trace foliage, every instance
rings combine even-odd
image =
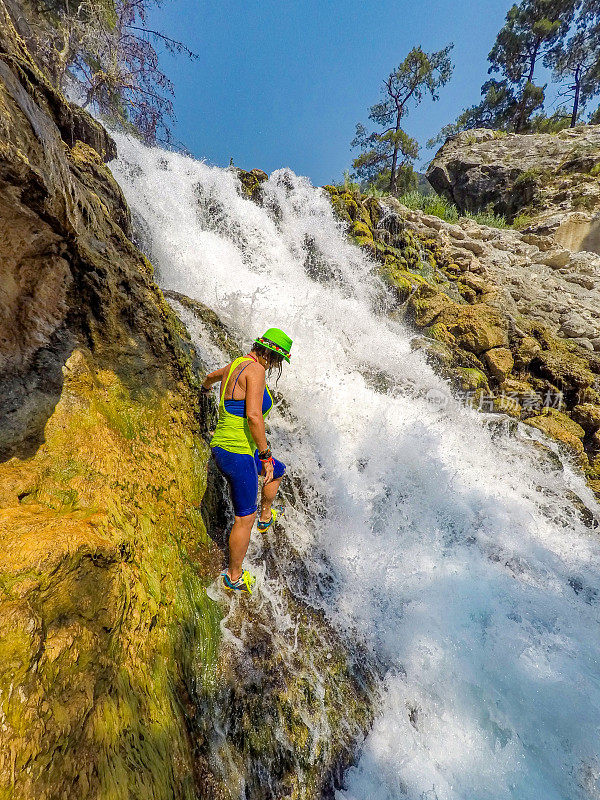
[[[500,81],[491,79],[482,86],[483,99],[480,103],[464,110],[459,116],[455,122],[447,125],[434,137],[427,142],[427,146],[431,147],[462,131],[477,128],[493,128],[508,129],[511,115],[516,103],[514,91],[506,80]]]
[[[533,218],[530,214],[520,213],[515,216],[512,223],[512,227],[517,230],[522,230],[526,228],[530,225]]]
[[[145,141],[170,140],[169,126],[174,117],[172,101],[173,85],[160,67],[155,44],[159,42],[172,52],[198,58],[186,46],[160,32],[147,28],[146,23],[148,11],[151,6],[160,4],[163,0],[84,0],[76,5],[66,0],[46,0],[39,10],[49,26],[43,45],[52,55],[54,80],[62,90],[73,78],[81,91],[83,108],[92,105],[114,122],[138,130]]]
[[[415,190],[400,195],[399,201],[408,208],[415,210],[420,210],[426,213],[440,218],[451,223],[455,223],[462,217],[473,219],[477,223],[491,227],[502,228],[508,227],[505,218],[490,211],[486,211],[475,214],[468,213],[460,214],[456,206],[446,198],[436,194],[425,194]]]
[[[540,133],[557,133],[569,127],[571,122],[571,116],[569,112],[561,107],[554,112],[551,116],[547,116],[545,113],[541,112],[533,116],[530,121],[529,128],[531,132]]]
[[[571,112],[570,125],[574,126],[588,103],[600,90],[600,8],[590,0],[586,0],[581,5],[573,27],[568,33],[564,32],[546,55],[543,63],[553,71],[553,78],[558,82],[567,82],[559,94],[562,98],[568,98],[571,102]]]
[[[575,0],[522,0],[518,5],[513,5],[507,14],[505,24],[498,34],[496,41],[488,57],[490,62],[490,73],[500,72],[509,83],[517,88],[518,94],[509,115],[509,124],[517,133],[527,129],[527,124],[533,112],[542,107],[544,102],[544,87],[536,86],[533,81],[536,65],[542,56],[568,27],[573,16]]]
[[[437,101],[439,89],[449,81],[453,68],[449,55],[454,45],[449,45],[438,52],[426,53],[420,47],[413,48],[399,66],[391,72],[384,82],[381,101],[370,108],[369,118],[380,130],[369,132],[363,124],[359,123],[356,128],[356,135],[350,146],[358,148],[363,152],[352,162],[356,175],[363,181],[381,190],[386,182],[389,191],[394,193],[410,184],[412,177],[412,163],[418,155],[418,143],[405,132],[401,125],[411,103],[418,105],[426,94]]]
[[[481,102],[464,110],[453,123],[444,127],[427,145],[432,146],[461,131],[481,127],[517,132],[536,131],[555,132],[580,121],[587,104],[600,90],[600,6],[596,0],[522,0],[509,9],[505,21],[489,54],[490,73],[500,73],[483,84]],[[562,101],[560,108],[548,116],[544,111],[546,85],[537,85],[535,75],[540,62],[552,71],[552,80],[560,84],[559,97]],[[600,122],[600,112],[590,115],[590,122]],[[570,109],[564,108],[566,99]]]

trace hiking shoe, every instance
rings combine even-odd
[[[221,574],[223,586],[226,590],[234,592],[252,594],[252,589],[257,579],[246,570],[243,570],[242,574],[234,583],[227,574],[227,570],[224,570]]]
[[[284,512],[284,509],[281,505],[276,507],[272,507],[271,512],[271,518],[268,522],[263,522],[259,520],[257,523],[257,530],[262,533],[264,533],[276,522],[278,518],[282,516]]]

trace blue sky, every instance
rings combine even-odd
[[[224,167],[232,156],[236,165],[247,169],[258,167],[268,172],[280,167],[289,167],[320,185],[340,179],[353,157],[349,146],[357,121],[367,122],[368,107],[378,100],[382,81],[416,44],[431,52],[454,41],[455,73],[436,103],[425,101],[404,120],[407,132],[421,142],[421,166],[432,156],[425,149],[425,142],[466,106],[478,101],[480,87],[487,76],[487,56],[508,9],[510,0],[427,0],[411,3],[388,0],[223,0],[214,4],[197,0],[168,0],[151,14],[148,24],[184,42],[199,54],[197,62],[164,54],[161,62],[176,86],[174,135],[197,157]]]

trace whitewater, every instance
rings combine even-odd
[[[582,480],[568,465],[558,472],[531,442],[541,435],[451,402],[446,385],[411,346],[411,332],[389,315],[391,297],[369,258],[349,241],[324,192],[287,170],[275,171],[264,185],[261,207],[242,194],[235,171],[216,168],[118,136],[119,160],[110,165],[130,204],[141,244],[155,265],[160,285],[198,299],[216,311],[245,346],[270,326],[281,327],[294,338],[293,356],[277,387],[289,405],[289,414],[273,411],[270,440],[275,454],[305,488],[305,504],[287,509],[285,532],[315,581],[314,601],[322,604],[332,623],[351,640],[364,642],[385,671],[374,724],[356,765],[349,770],[337,800],[588,800],[600,797],[600,541],[583,523],[568,498],[574,491],[596,514],[599,508]],[[211,368],[224,364],[225,357],[196,330],[197,344]],[[261,544],[252,544],[250,567],[261,577]]]

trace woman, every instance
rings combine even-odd
[[[242,565],[249,543],[251,531],[257,511],[258,474],[265,476],[261,497],[261,513],[257,527],[262,533],[270,528],[277,516],[272,504],[285,470],[285,465],[273,458],[266,437],[264,420],[273,406],[273,399],[266,385],[266,372],[278,366],[280,375],[284,358],[289,364],[292,341],[281,329],[269,328],[263,336],[255,340],[251,352],[207,376],[202,384],[202,393],[208,393],[213,384],[220,380],[221,385],[218,422],[210,444],[217,466],[229,482],[236,520],[229,535],[229,568],[222,573],[223,586],[230,591],[251,593],[255,579]]]

